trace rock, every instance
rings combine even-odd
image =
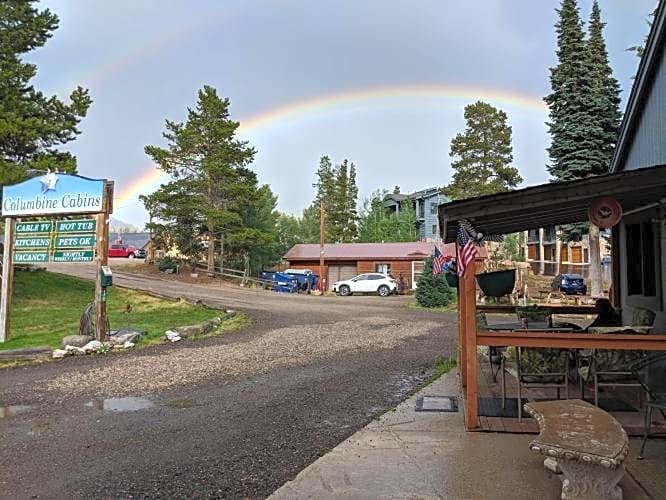
[[[55,349],[52,354],[52,358],[55,359],[61,359],[68,355],[68,351],[63,349]]]
[[[78,355],[85,354],[85,352],[81,347],[69,345],[65,345],[65,349],[69,354],[74,355]]]
[[[115,335],[110,336],[109,339],[110,343],[114,345],[122,345],[126,343],[126,342],[137,343],[140,336],[140,332],[132,331],[128,331],[124,333],[119,333]]]
[[[228,316],[232,316],[236,314],[236,311],[231,309],[229,309],[225,310],[225,312]]]
[[[167,340],[168,340],[172,342],[176,342],[181,340],[181,336],[176,331],[172,330],[167,330],[165,333]]]
[[[81,335],[71,335],[63,338],[61,344],[65,349],[67,345],[68,346],[82,347],[89,343],[93,338],[89,336]]]
[[[123,348],[127,349],[135,346],[135,343],[134,343],[127,341],[123,344]]]
[[[174,331],[183,338],[186,338],[193,335],[201,334],[206,332],[205,328],[203,324],[197,325],[192,325],[173,328],[172,331]]]
[[[102,342],[101,342],[97,340],[92,340],[82,347],[83,351],[87,354],[93,353],[94,352],[98,350],[103,346]]]
[[[561,474],[562,472],[555,458],[553,458],[549,457],[545,459],[543,464],[545,469],[556,474]]]

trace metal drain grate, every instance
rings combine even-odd
[[[419,396],[416,401],[416,411],[441,412],[458,412],[458,401],[456,396],[451,396],[423,395],[425,396]]]

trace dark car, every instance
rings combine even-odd
[[[568,295],[587,295],[587,287],[585,283],[585,279],[580,274],[561,274],[556,276],[553,281],[552,288],[553,291],[559,291]]]

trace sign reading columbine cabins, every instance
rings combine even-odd
[[[113,182],[48,171],[40,177],[33,178],[19,184],[2,187],[1,214],[5,221],[4,252],[2,262],[2,279],[0,293],[0,343],[9,339],[10,328],[13,264],[32,264],[90,262],[96,261],[99,275],[102,266],[108,264],[108,217],[112,209]],[[98,277],[95,290],[96,326],[95,337],[102,341],[106,334],[106,306],[101,284]],[[95,218],[58,220],[21,220],[17,222],[16,218],[83,215],[93,213]]]
[[[43,176],[31,179],[19,184],[3,187],[2,206],[2,217],[17,217],[56,214],[72,214],[99,213],[103,211],[104,189],[105,181],[89,179],[83,177],[49,172]]]

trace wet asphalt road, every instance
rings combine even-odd
[[[455,342],[455,316],[407,309],[404,297],[334,297],[290,296],[223,286],[187,285],[118,272],[113,277],[117,284],[171,296],[203,301],[212,306],[242,310],[252,319],[252,326],[234,334],[175,345],[166,345],[105,357],[70,358],[62,362],[0,371],[0,498],[265,498],[286,481],[371,420],[392,407],[425,381],[437,357],[453,355]],[[295,363],[242,376],[212,376],[197,384],[180,385],[156,394],[137,394],[154,406],[137,411],[115,412],[101,410],[101,394],[71,395],[44,390],[45,382],[66,372],[81,372],[128,357],[158,356],[172,349],[186,349],[249,342],[277,328],[318,324],[332,325],[331,335],[335,335],[337,323],[360,317],[385,317],[408,324],[424,321],[438,324],[389,349],[341,351],[310,363]],[[83,267],[65,267],[66,272],[90,277],[92,270]],[[177,376],[178,366],[163,365],[163,370]]]

